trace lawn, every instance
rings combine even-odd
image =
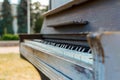
[[[19,54],[0,54],[0,80],[40,80],[40,77],[37,71],[36,70],[31,64],[24,60],[19,57]]]

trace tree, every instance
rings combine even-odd
[[[35,33],[39,33],[41,29],[43,21],[43,17],[41,16],[36,20],[34,29]]]
[[[3,16],[2,22],[2,26],[3,32],[6,28],[6,32],[10,34],[13,34],[14,33],[12,24],[13,20],[12,13],[11,14],[12,10],[11,12],[11,6],[8,0],[4,0],[3,4],[2,5],[2,18]]]
[[[20,4],[18,6],[18,10],[17,8],[18,12],[17,10],[18,14],[18,33],[27,33],[27,0],[20,0]]]
[[[34,28],[35,28],[35,24],[37,19],[39,19],[40,13],[40,6],[41,6],[40,2],[35,2],[33,3],[32,3],[30,8],[32,9],[30,10],[31,16],[31,30],[32,34],[34,32],[36,32]]]
[[[2,20],[0,18],[0,36],[2,36],[3,32]]]
[[[42,14],[48,10],[47,7],[48,6],[44,6],[39,3],[41,2],[33,2],[35,3],[31,4],[31,26],[33,30],[35,33],[39,33],[41,29],[43,21],[43,19]]]
[[[4,31],[2,23],[2,20],[0,20],[0,37],[3,35]]]
[[[44,19],[42,15],[44,12],[48,11],[48,6],[45,6],[45,8],[39,10],[42,11],[40,13],[36,13],[36,17],[39,17],[37,18],[36,18],[35,25],[34,29],[35,33],[39,33],[41,30],[43,22],[43,18]]]

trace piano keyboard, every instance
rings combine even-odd
[[[87,63],[88,65],[92,65],[93,63],[93,56],[92,56],[90,47],[87,46],[75,45],[70,44],[66,43],[59,43],[55,41],[55,42],[48,41],[37,39],[33,39],[35,40],[27,40],[26,39],[25,44],[32,47],[33,48],[35,48],[39,50],[44,52],[51,53],[53,56],[53,54],[58,56],[62,56],[63,58],[67,58],[72,59],[83,62],[83,63]],[[36,47],[37,46],[39,47]]]
[[[86,53],[91,54],[91,50],[90,47],[83,46],[79,45],[75,45],[75,42],[74,45],[72,44],[67,44],[64,42],[69,42],[67,41],[63,41],[64,43],[58,43],[62,41],[59,41],[56,40],[52,41],[48,41],[36,39],[33,40],[33,41],[41,43],[48,45],[54,46],[57,47],[66,49],[75,51],[82,52]]]

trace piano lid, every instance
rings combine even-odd
[[[48,16],[56,13],[62,11],[71,7],[74,5],[76,5],[90,0],[50,0],[50,5],[51,9],[47,12],[44,14],[42,15],[44,16]]]

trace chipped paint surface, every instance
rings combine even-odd
[[[102,45],[100,41],[100,39],[102,35],[103,34],[97,33],[92,34],[88,35],[89,39],[88,37],[88,41],[90,45],[93,50],[93,51],[97,51],[99,53],[97,54],[100,58],[101,56],[101,58],[100,62],[104,63],[105,62],[104,59],[105,61],[104,56],[105,58],[104,51]]]
[[[93,78],[93,71],[91,70],[89,70],[83,67],[76,65],[74,65],[75,70],[79,71],[77,72],[80,73],[84,74],[85,77],[89,80],[93,80],[94,76]]]

